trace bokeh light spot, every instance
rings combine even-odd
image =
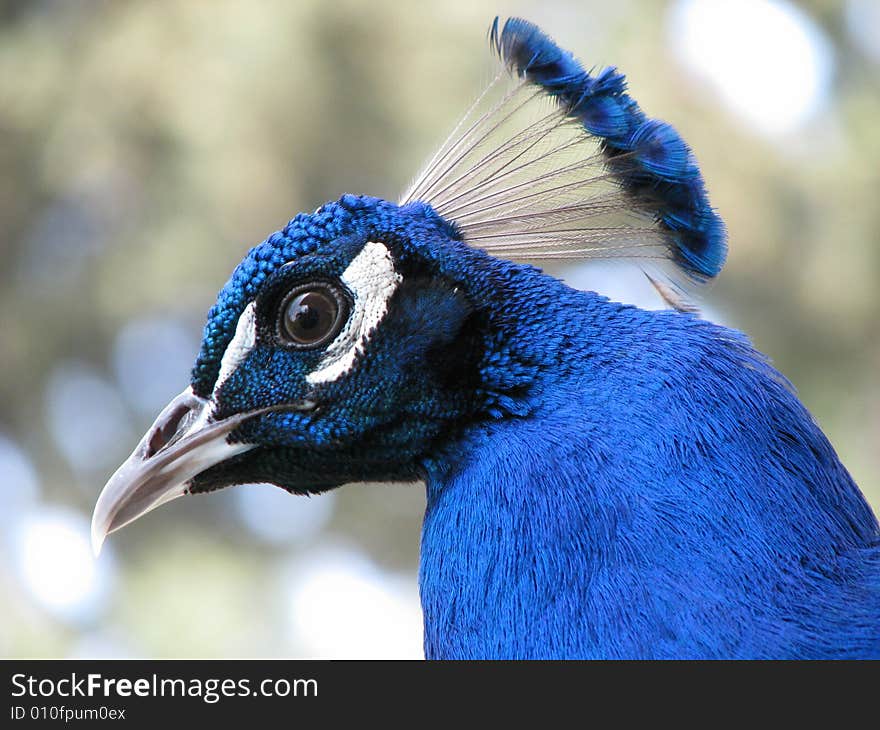
[[[360,552],[338,547],[309,549],[308,558],[290,568],[284,580],[287,587],[287,604],[292,644],[307,658],[423,659],[423,627],[417,585],[411,578],[387,573],[370,562]]]
[[[333,514],[335,494],[329,493],[313,497],[290,494],[284,490],[269,484],[238,485],[235,489],[237,513],[242,522],[255,535],[268,543],[307,542],[311,540],[326,526]]]
[[[87,474],[101,472],[118,463],[119,459],[132,444],[132,435],[127,412],[118,391],[113,385],[91,368],[81,362],[63,362],[53,371],[45,392],[46,410],[49,429],[58,448],[74,469]]]
[[[105,604],[113,574],[113,560],[109,552],[96,561],[92,556],[89,537],[89,521],[80,514],[66,509],[45,509],[23,518],[15,528],[14,548],[19,576],[24,587],[32,598],[47,611],[61,619],[76,622],[90,621],[98,615]]]
[[[147,417],[153,417],[178,393],[188,385],[190,371],[198,349],[198,342],[182,324],[174,320],[157,317],[145,317],[128,323],[120,332],[115,342],[112,355],[115,374],[126,398],[138,412]]]
[[[31,507],[39,496],[39,490],[37,474],[31,462],[17,444],[7,437],[0,435],[0,482],[2,482],[3,508],[0,512],[0,525],[5,525],[16,519]]]
[[[714,86],[727,106],[759,132],[769,135],[780,135],[793,130],[808,122],[826,102],[833,69],[833,55],[830,42],[819,26],[799,8],[784,0],[679,0],[671,6],[669,13],[670,43],[688,69]]]

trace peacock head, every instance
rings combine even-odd
[[[412,203],[401,207],[378,199],[348,195],[308,215],[302,215],[249,251],[221,291],[209,315],[189,386],[163,410],[133,453],[108,482],[95,510],[93,538],[97,550],[106,535],[172,498],[247,482],[269,482],[295,493],[317,493],[354,480],[416,480],[421,474],[421,461],[434,444],[490,405],[480,372],[486,369],[496,305],[485,293],[485,277],[497,275],[496,267],[525,268],[483,255],[460,242],[458,232],[426,204]]]
[[[690,281],[705,281],[719,272],[725,258],[725,229],[709,203],[693,154],[669,125],[647,118],[625,91],[623,77],[611,68],[594,76],[532,24],[512,18],[500,32],[496,19],[489,37],[502,63],[497,77],[398,203],[349,194],[309,215],[300,215],[247,253],[211,308],[190,385],[163,410],[126,462],[111,476],[94,509],[92,536],[96,551],[108,534],[174,497],[248,482],[269,482],[295,493],[318,493],[348,482],[422,478],[428,462],[473,422],[526,415],[529,393],[556,338],[565,338],[566,305],[572,291],[523,262],[552,259],[629,258],[660,274],[674,270]],[[676,281],[649,274],[660,293],[673,306],[683,305]]]

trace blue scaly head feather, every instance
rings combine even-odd
[[[623,256],[674,265],[689,281],[715,276],[724,261],[724,228],[709,204],[693,155],[669,126],[645,118],[613,69],[592,77],[533,25],[514,19],[490,37],[513,77],[513,87],[463,125],[429,163],[400,204],[351,194],[293,221],[250,251],[221,292],[209,318],[188,394],[159,420],[133,457],[137,475],[155,458],[167,474],[191,451],[202,459],[197,470],[179,468],[191,493],[262,480],[297,493],[317,493],[348,482],[424,480],[428,491],[419,574],[428,658],[880,657],[880,531],[876,519],[827,440],[787,383],[742,335],[684,312],[639,310],[569,286],[516,259]],[[97,509],[111,530],[138,515]],[[537,113],[513,124],[526,108]]]

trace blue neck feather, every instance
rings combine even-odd
[[[426,462],[428,503],[423,531],[420,582],[425,619],[426,656],[437,658],[494,657],[853,657],[880,653],[876,628],[880,619],[880,549],[877,522],[834,451],[786,383],[740,334],[684,314],[642,311],[574,290],[532,270],[517,269],[515,288],[497,292],[511,318],[509,349],[518,363],[534,363],[532,383],[517,396],[519,416],[475,425]]]

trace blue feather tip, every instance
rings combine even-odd
[[[497,16],[489,31],[490,46],[511,72],[542,88],[564,108],[568,116],[578,120],[587,132],[600,140],[606,166],[626,192],[643,201],[649,201],[659,227],[669,232],[675,262],[692,278],[698,281],[714,278],[723,267],[727,253],[726,230],[723,222],[710,203],[694,154],[673,127],[661,121],[648,118],[626,91],[625,77],[611,66],[594,75],[587,73],[571,53],[561,48],[536,25],[519,18],[509,18],[500,31]]]

